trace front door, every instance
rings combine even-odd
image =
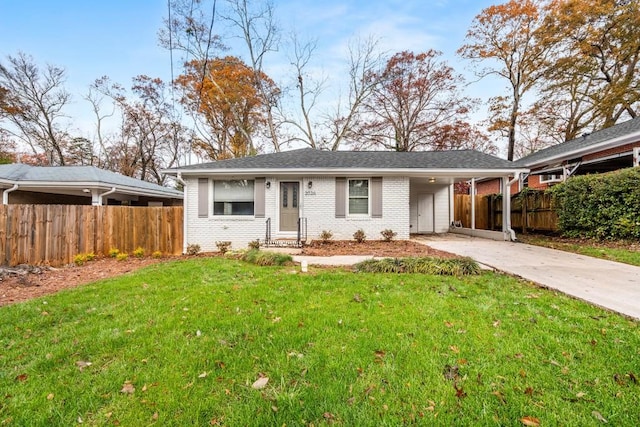
[[[418,233],[434,233],[434,195],[430,193],[420,193],[418,196]]]
[[[293,232],[297,231],[299,212],[299,182],[280,182],[280,231],[285,232]]]

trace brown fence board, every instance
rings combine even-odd
[[[15,265],[24,263],[35,264],[61,265],[71,263],[76,254],[93,252],[98,255],[107,255],[111,248],[116,248],[123,252],[129,253],[141,246],[147,255],[157,251],[167,254],[178,254],[182,252],[183,230],[183,207],[132,207],[110,206],[42,205],[0,205],[0,263],[7,265]]]
[[[551,195],[536,191],[527,191],[529,192],[511,196],[511,227],[525,232],[532,231],[558,231],[558,219],[557,214],[553,208]],[[494,195],[476,196],[475,216],[477,229],[487,229],[500,230],[502,226],[502,198]],[[454,219],[461,222],[463,227],[471,228],[471,195],[455,195],[454,206]]]

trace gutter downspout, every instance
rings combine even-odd
[[[8,205],[8,199],[9,195],[8,193],[12,192],[18,189],[18,184],[14,184],[11,188],[6,189],[3,191],[2,202],[3,205]]]
[[[505,205],[504,212],[508,213],[505,215],[506,223],[506,228],[505,232],[509,235],[511,241],[517,241],[516,237],[515,232],[511,227],[511,196],[510,191],[511,185],[519,180],[520,172],[516,172],[514,178],[506,183],[506,187],[503,196],[505,201]]]
[[[99,195],[98,194],[99,206],[101,206],[103,205],[103,197],[114,193],[117,191],[116,187],[112,187],[111,190],[108,191]]]
[[[187,193],[186,189],[187,185],[185,181],[182,178],[181,172],[177,172],[176,178],[177,182],[183,186],[183,252],[181,253],[185,254],[187,253],[188,239],[187,214]]]

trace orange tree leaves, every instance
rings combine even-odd
[[[513,161],[516,138],[516,129],[523,96],[531,89],[542,74],[541,66],[546,54],[546,47],[536,43],[535,32],[539,26],[541,18],[538,2],[534,0],[511,0],[505,4],[491,6],[483,10],[474,20],[466,35],[468,42],[457,51],[459,55],[477,64],[482,63],[483,67],[475,71],[480,78],[490,75],[497,75],[509,82],[509,94],[498,102],[492,102],[491,130],[502,132],[508,139],[508,159]],[[487,60],[494,60],[497,65],[490,67],[486,67]]]
[[[215,58],[205,64],[201,61],[192,61],[186,65],[184,74],[178,77],[177,83],[184,88],[185,94],[182,100],[183,104],[202,119],[211,133],[197,143],[196,149],[211,159],[248,156],[255,153],[257,149],[253,141],[253,136],[264,127],[266,123],[263,99],[258,88],[267,86],[272,93],[277,93],[278,89],[273,81],[265,74],[257,73],[238,58],[231,56]]]

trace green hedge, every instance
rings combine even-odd
[[[603,174],[576,176],[563,183],[553,187],[550,191],[552,193],[559,221],[558,225],[563,234],[574,237],[587,237],[601,239],[640,239],[640,168],[631,168]]]

